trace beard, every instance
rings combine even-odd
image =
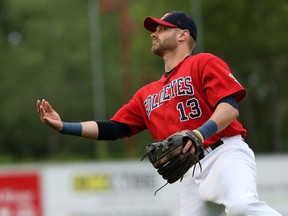
[[[172,51],[176,49],[177,45],[175,37],[171,36],[171,37],[160,40],[159,38],[154,41],[151,49],[152,53],[161,57],[163,57],[166,52],[172,50]]]

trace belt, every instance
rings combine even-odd
[[[203,159],[204,157],[217,148],[223,144],[225,143],[221,140],[218,140],[218,141],[212,144],[206,148],[204,148],[204,150],[203,154],[199,156],[199,160]]]
[[[208,149],[209,147],[213,150],[215,150],[215,149],[225,143],[221,140],[218,140],[217,142],[207,147]]]

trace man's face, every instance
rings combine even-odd
[[[151,34],[152,38],[152,47],[151,49],[152,53],[161,57],[163,57],[166,52],[175,50],[177,46],[177,42],[176,38],[177,30],[176,28],[171,28],[160,25],[159,25],[154,33]]]

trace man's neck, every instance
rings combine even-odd
[[[165,71],[168,72],[172,70],[174,68],[188,56],[190,55],[190,53],[184,52],[182,53],[169,53],[162,57],[164,62]]]

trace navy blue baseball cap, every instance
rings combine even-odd
[[[161,19],[159,19],[150,16],[146,17],[144,21],[144,27],[148,30],[152,32],[156,31],[157,26],[161,25],[174,28],[186,29],[189,30],[190,34],[194,39],[196,42],[197,38],[197,27],[195,23],[191,17],[186,13],[181,11],[174,11],[166,13]]]

